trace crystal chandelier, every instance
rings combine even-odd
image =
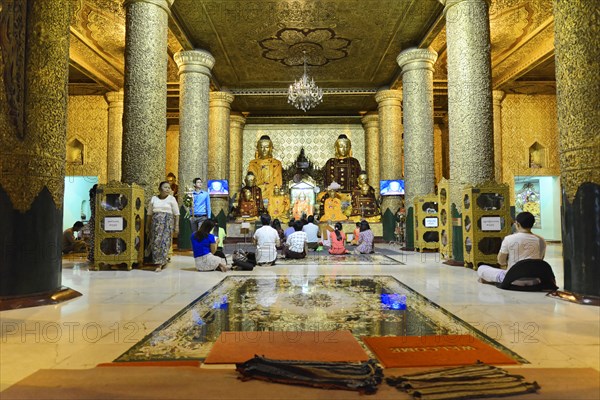
[[[304,72],[301,78],[289,86],[288,95],[288,102],[298,109],[302,110],[305,112],[322,102],[323,90],[316,85],[313,78],[308,78],[307,71],[306,53],[304,50]]]

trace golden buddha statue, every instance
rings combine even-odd
[[[380,220],[380,212],[375,193],[375,190],[368,183],[368,177],[366,172],[362,171],[357,179],[358,187],[353,193],[352,198],[352,216],[357,216],[361,218],[369,218],[368,222],[375,222]]]
[[[342,201],[337,194],[336,191],[341,186],[334,181],[327,189],[327,198],[325,199],[321,217],[320,218],[321,221],[333,221],[331,222],[340,221],[344,221],[349,218],[343,213],[342,208]]]
[[[243,217],[241,216],[257,217],[261,212],[263,208],[263,202],[261,189],[255,185],[255,176],[250,171],[245,178],[245,185],[241,191],[238,202],[238,216]]]
[[[293,211],[293,216],[295,220],[301,219],[303,215],[306,216],[313,215],[313,207],[307,198],[305,193],[300,192],[294,203],[292,213]]]
[[[268,207],[268,212],[272,219],[278,219],[283,222],[289,222],[289,213],[290,203],[289,198],[284,188],[276,186],[273,193],[272,197],[269,198]]]
[[[346,135],[342,134],[338,138],[335,143],[335,157],[328,160],[325,165],[323,170],[324,174],[324,186],[329,187],[335,180],[340,186],[340,192],[345,193],[351,193],[356,187],[356,181],[361,171],[360,162],[351,156],[351,143],[349,139]]]
[[[273,145],[269,136],[264,135],[257,141],[256,158],[250,161],[248,168],[248,172],[254,173],[256,186],[258,186],[261,190],[264,198],[269,198],[273,195],[275,186],[280,187],[282,184],[282,165],[280,161],[272,157]]]

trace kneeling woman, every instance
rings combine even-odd
[[[204,220],[197,232],[192,235],[191,239],[195,261],[195,266],[198,271],[209,271],[218,270],[225,272],[228,270],[225,259],[219,257],[214,255],[217,249],[217,244],[215,236],[210,232],[214,229],[215,223],[211,220]]]

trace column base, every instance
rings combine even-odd
[[[460,261],[452,259],[450,259],[445,261],[444,260],[443,264],[453,266],[457,266],[464,267],[464,261]]]
[[[64,286],[54,291],[45,293],[34,294],[26,296],[12,296],[0,298],[0,311],[41,306],[45,305],[56,304],[81,296],[82,296],[82,293]]]

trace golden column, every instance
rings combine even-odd
[[[444,13],[446,17],[448,72],[448,103],[450,146],[450,201],[461,211],[461,193],[463,186],[483,183],[494,179],[494,157],[490,46],[490,33],[488,9],[489,5],[488,0],[441,0],[445,6]]]
[[[403,177],[403,152],[402,133],[403,129],[402,122],[402,90],[382,90],[376,93],[375,99],[378,104],[380,139],[380,179],[384,180],[395,179],[399,179]],[[394,228],[395,230],[395,213],[402,205],[402,198],[399,196],[385,196],[382,200],[381,209],[383,220],[383,234],[384,240],[390,241],[395,239]]]
[[[405,205],[407,209],[413,206],[414,197],[433,193],[435,185],[434,160],[433,107],[433,65],[437,59],[437,53],[429,49],[412,48],[402,51],[397,58],[397,62],[402,69],[403,91],[403,111],[405,167]]]
[[[564,285],[567,290],[586,295],[600,296],[600,209],[600,110],[598,106],[600,102],[600,26],[598,22],[598,0],[554,0],[557,102],[561,177],[563,200],[563,224],[562,228],[564,271]]]
[[[450,158],[449,200],[454,209],[452,213],[453,221],[457,222],[453,229],[453,260],[459,263],[463,261],[462,228],[459,223],[462,211],[462,190],[464,186],[480,184],[494,180],[493,106],[492,101],[489,8],[489,0],[440,0],[445,7],[447,45],[448,99]]]
[[[380,174],[380,145],[379,122],[379,115],[375,111],[364,115],[361,120],[365,131],[365,157],[366,165],[365,167],[370,185],[374,187],[377,192],[379,188]]]
[[[192,187],[194,178],[199,177],[206,181],[209,157],[206,145],[209,141],[209,99],[211,70],[215,62],[214,57],[208,52],[204,50],[189,50],[176,53],[174,59],[179,68],[180,88],[179,148],[178,169],[180,192],[184,191],[186,187]],[[179,201],[183,200],[184,196],[179,196]]]
[[[494,143],[494,153],[495,175],[495,181],[499,183],[503,182],[502,152],[502,102],[505,96],[505,92],[500,90],[494,90],[492,94],[493,96],[493,113],[494,133],[493,137]]]
[[[71,0],[42,1],[32,0],[20,0],[4,3],[0,10],[0,46],[2,50],[0,84],[0,222],[2,229],[0,248],[0,309],[10,308],[10,298],[36,295],[38,305],[53,303],[51,296],[60,301],[79,293],[61,289],[61,263],[64,185],[66,152],[69,44],[69,26],[71,15]]]
[[[108,126],[107,149],[107,182],[121,180],[121,164],[122,148],[123,126],[122,120],[123,118],[123,105],[124,95],[122,90],[118,92],[110,92],[106,93],[105,97],[108,104]]]
[[[167,53],[168,18],[173,0],[125,0],[126,20],[125,71],[123,133],[122,166],[122,181],[129,184],[136,183],[144,188],[147,201],[157,192],[159,182],[164,180],[166,160],[166,127]]]
[[[231,104],[235,98],[233,94],[225,92],[211,92],[209,98],[208,163],[208,179],[229,179],[229,168],[230,132],[229,134]],[[212,212],[216,217],[222,210],[227,216],[229,205],[228,199],[218,198],[211,198],[211,205]]]
[[[231,113],[230,118],[230,138],[229,161],[229,180],[230,194],[238,193],[241,190],[244,173],[242,164],[243,148],[243,130],[245,125],[246,119],[241,113]]]

